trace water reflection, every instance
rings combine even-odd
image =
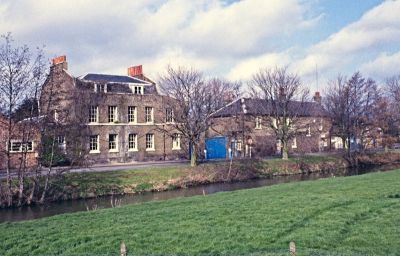
[[[89,199],[72,200],[59,202],[50,203],[42,206],[36,206],[24,207],[13,209],[0,209],[0,222],[7,222],[35,219],[65,213],[92,210],[104,208],[109,208],[129,204],[163,200],[181,197],[188,197],[196,195],[211,194],[223,191],[229,191],[267,186],[277,184],[297,181],[314,180],[322,178],[337,176],[346,176],[363,174],[369,172],[396,169],[396,166],[389,167],[385,165],[384,169],[380,168],[368,169],[341,169],[333,172],[321,173],[304,174],[274,177],[269,179],[261,179],[232,183],[222,183],[212,184],[161,192],[150,192],[139,194],[133,194],[101,197]]]

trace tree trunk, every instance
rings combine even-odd
[[[197,165],[197,159],[196,148],[195,143],[191,143],[191,166],[193,167]]]
[[[284,160],[288,160],[288,142],[286,141],[282,141],[282,159]]]

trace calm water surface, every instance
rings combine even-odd
[[[372,172],[396,169],[398,166],[389,167],[385,166],[384,168],[364,169],[341,169],[336,171],[325,173],[317,173],[275,177],[268,179],[259,179],[242,182],[228,183],[221,183],[205,185],[187,188],[161,192],[148,192],[140,194],[131,194],[115,196],[107,196],[89,199],[70,200],[66,201],[56,202],[49,203],[45,205],[38,205],[13,209],[0,209],[0,222],[10,222],[35,219],[65,213],[93,210],[103,208],[110,208],[116,205],[122,205],[146,202],[173,199],[171,198],[188,197],[198,195],[204,195],[211,194],[223,191],[230,191],[253,188],[272,185],[282,183],[303,181],[338,176],[347,176],[363,174],[368,172]]]

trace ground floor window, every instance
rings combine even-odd
[[[292,147],[293,149],[297,148],[297,141],[296,137],[294,138],[293,139],[292,143]]]
[[[12,140],[9,147],[10,152],[32,152],[33,150],[33,142],[31,141],[24,142]]]
[[[91,135],[90,138],[90,152],[98,152],[99,150],[99,135]]]
[[[172,140],[172,149],[178,150],[181,149],[180,140],[180,134],[176,134],[178,133],[174,134],[173,133]]]
[[[146,150],[154,150],[154,134],[146,134]]]
[[[131,150],[137,150],[137,134],[129,134],[128,139],[128,149]]]
[[[118,149],[118,135],[116,134],[109,134],[109,150],[112,151],[117,151]]]

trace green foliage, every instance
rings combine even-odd
[[[51,166],[64,165],[68,163],[68,160],[66,155],[56,142],[53,143],[53,139],[52,137],[43,135],[41,138],[41,154],[40,161],[42,165],[47,166]]]
[[[366,175],[283,184],[267,187],[208,195],[123,206],[118,208],[66,214],[31,221],[0,224],[0,255],[117,255],[121,241],[125,242],[130,255],[287,255],[289,241],[295,241],[298,255],[397,255],[400,250],[400,214],[400,201],[387,195],[397,195],[400,184],[400,170],[388,172],[366,174]]]

